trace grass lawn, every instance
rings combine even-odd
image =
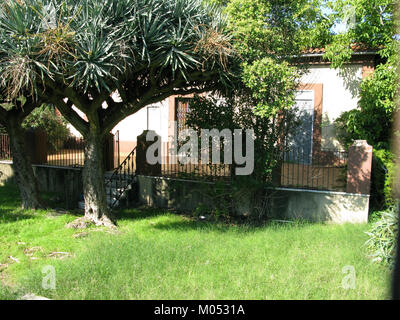
[[[32,293],[55,299],[384,299],[388,298],[389,270],[383,266],[372,263],[366,258],[364,244],[369,225],[330,225],[297,223],[293,224],[269,223],[263,226],[229,225],[222,223],[193,221],[189,218],[159,210],[143,209],[124,210],[119,212],[119,229],[115,234],[96,227],[83,230],[66,229],[64,225],[77,217],[72,214],[54,214],[55,210],[45,210],[27,213],[20,212],[18,194],[14,188],[0,186],[0,299],[14,299],[26,293]],[[56,290],[46,290],[42,288],[42,267],[52,265],[56,272]],[[353,266],[356,273],[355,289],[344,289],[341,282],[346,275],[342,270],[344,266]]]

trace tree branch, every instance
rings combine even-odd
[[[62,97],[56,95],[52,95],[48,97],[48,100],[55,105],[66,119],[80,132],[83,136],[87,134],[89,128],[88,123],[81,118],[78,113],[75,112],[72,107],[73,105],[72,101],[69,98],[67,102],[64,101]]]
[[[195,93],[201,93],[213,90],[215,87],[214,83],[204,85],[200,85],[194,86],[195,84],[190,84],[189,88],[183,89],[184,88],[176,89],[174,88],[179,86],[182,83],[173,82],[166,87],[162,89],[157,90],[155,95],[155,89],[153,88],[148,91],[139,102],[126,104],[124,103],[116,103],[115,108],[106,109],[106,112],[103,119],[105,124],[102,131],[103,133],[111,131],[118,123],[126,117],[135,113],[145,106],[154,103],[159,102],[167,98],[172,95],[185,95]],[[212,78],[211,73],[209,76],[211,80]],[[183,79],[178,80],[183,82]]]

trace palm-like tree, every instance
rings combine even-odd
[[[118,122],[149,104],[160,101],[174,94],[184,94],[208,91],[228,85],[235,56],[224,18],[216,8],[205,4],[201,0],[10,0],[5,0],[0,8],[0,90],[10,101],[24,94],[54,104],[71,124],[82,134],[86,141],[84,178],[85,216],[98,224],[110,224],[109,213],[107,208],[103,175],[101,146],[106,135]],[[111,96],[117,91],[122,101],[115,101]],[[85,114],[87,121],[81,118],[73,106]]]

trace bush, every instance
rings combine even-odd
[[[27,117],[23,123],[23,127],[27,129],[40,129],[44,130],[47,134],[48,143],[49,151],[57,151],[66,139],[70,136],[70,132],[67,126],[67,123],[65,119],[55,113],[54,107],[44,105],[32,111],[32,113]]]
[[[394,119],[394,115],[397,109],[395,101],[395,97],[398,77],[396,70],[391,64],[388,63],[377,66],[373,77],[368,77],[363,80],[361,86],[360,99],[358,108],[343,113],[335,121],[335,125],[339,141],[347,148],[355,140],[365,140],[376,149],[384,149],[388,150],[390,146],[391,132]]]
[[[373,224],[370,232],[367,232],[369,238],[366,243],[367,248],[370,253],[369,256],[375,261],[382,262],[382,263],[391,265],[394,261],[395,250],[396,244],[396,237],[398,230],[398,214],[396,206],[391,206],[390,208],[384,211],[380,212],[381,216],[379,220],[374,223]]]
[[[387,150],[374,150],[373,153],[372,171],[371,184],[371,209],[379,211],[394,205],[394,201],[392,192],[395,173],[394,157],[393,153]]]

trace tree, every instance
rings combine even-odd
[[[24,98],[23,96],[13,101],[10,101],[6,99],[0,99],[0,124],[4,126],[10,138],[10,147],[13,159],[13,165],[15,181],[20,191],[23,209],[36,209],[42,206],[42,202],[39,191],[37,179],[34,174],[30,160],[27,155],[24,131],[21,125],[25,118],[36,108],[41,105],[41,101],[32,99],[32,97]]]
[[[226,11],[229,16],[229,25],[234,35],[236,42],[236,48],[244,59],[248,62],[266,57],[270,57],[276,61],[291,60],[303,50],[318,45],[330,37],[329,27],[331,23],[322,13],[321,6],[321,0],[273,0],[269,1],[257,0],[229,0],[226,6]]]
[[[196,130],[201,138],[200,129],[216,129],[220,130],[229,129],[233,132],[236,128],[254,130],[254,171],[250,178],[262,183],[271,182],[274,178],[275,169],[280,166],[280,162],[284,149],[283,143],[285,137],[292,134],[298,123],[295,119],[294,106],[294,93],[297,86],[297,81],[298,74],[295,67],[290,67],[285,63],[277,64],[268,57],[253,63],[250,67],[245,69],[242,82],[238,84],[236,90],[231,91],[231,95],[226,95],[220,99],[212,96],[202,97],[197,97],[190,102],[190,110],[187,116],[187,125]],[[222,142],[220,141],[222,151],[224,147]]]
[[[397,53],[398,41],[396,37],[394,12],[395,8],[395,2],[391,0],[337,0],[329,3],[332,10],[332,20],[336,22],[347,21],[347,27],[345,31],[334,36],[328,47],[325,55],[332,63],[332,67],[339,68],[349,60],[354,50],[361,48],[368,50],[376,50],[377,55],[375,72],[362,80],[360,91],[360,98],[357,108],[341,114],[335,123],[339,140],[344,146],[349,146],[355,140],[365,140],[374,147],[374,152],[372,172],[371,197],[371,208],[380,210],[393,204],[392,189],[395,174],[394,155],[390,152],[392,141],[392,131],[394,120],[394,116],[398,108],[395,102],[398,79],[398,57]]]
[[[83,172],[85,207],[85,217],[98,224],[111,225],[112,221],[106,202],[102,161],[102,146],[105,137],[118,122],[149,104],[160,101],[174,94],[186,94],[211,90],[228,83],[229,71],[233,54],[230,39],[225,27],[225,20],[215,7],[203,4],[201,0],[67,0],[63,1],[51,0],[33,1],[6,0],[0,12],[0,71],[3,75],[3,85],[12,97],[22,89],[30,90],[33,96],[38,96],[55,105],[69,122],[81,133],[85,140],[85,164]],[[73,106],[85,114],[88,121],[81,118]],[[17,82],[13,76],[16,70],[22,75]],[[112,92],[118,93],[120,100],[113,99]]]
[[[354,49],[360,44],[365,48],[378,50],[379,55],[386,60],[396,56],[395,25],[394,13],[395,7],[395,1],[391,0],[331,0],[326,4],[332,11],[330,18],[334,23],[346,23],[347,27],[345,31],[337,34],[333,36],[331,41],[327,47],[327,51],[325,55],[332,63],[332,67],[341,67],[343,63],[349,60]]]
[[[285,138],[298,123],[293,116],[295,97],[295,93],[302,69],[307,69],[305,64],[294,67],[293,63],[302,50],[315,43],[311,30],[315,33],[315,29],[320,30],[319,34],[330,35],[321,25],[330,22],[321,14],[320,1],[308,0],[297,1],[277,0],[272,1],[252,0],[233,0],[223,1],[214,0],[222,5],[229,18],[228,25],[231,30],[235,40],[234,45],[242,59],[240,78],[234,89],[224,96],[225,102],[221,103],[212,98],[198,98],[192,103],[188,121],[190,126],[197,129],[204,128],[217,128],[222,129],[221,124],[225,125],[229,128],[250,128],[255,130],[255,150],[256,158],[254,177],[262,181],[272,179],[272,170],[279,166]]]
[[[339,138],[343,145],[347,147],[352,144],[354,140],[367,140],[368,143],[378,149],[390,150],[390,146],[391,134],[394,117],[397,107],[395,103],[395,99],[397,87],[397,81],[398,77],[396,69],[389,63],[384,63],[377,66],[373,76],[368,77],[362,81],[360,93],[359,108],[342,113],[338,119],[336,119],[335,124]]]

